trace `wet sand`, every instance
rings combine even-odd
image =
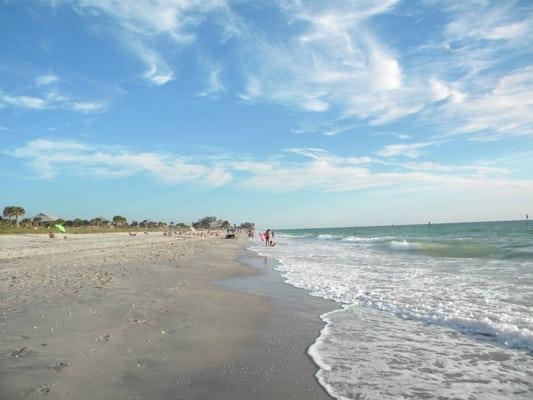
[[[86,235],[63,241],[48,241],[42,237],[0,237],[0,399],[214,399],[329,398],[313,378],[315,367],[305,353],[322,326],[317,315],[328,305],[300,299],[286,307],[287,296],[273,288],[309,296],[278,281],[264,285],[264,276],[274,277],[235,260],[242,252],[243,242],[218,239],[172,239],[156,236],[132,237],[116,236]]]

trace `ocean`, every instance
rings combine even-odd
[[[309,290],[310,295],[331,299],[339,303],[339,309],[321,316],[326,325],[308,352],[319,368],[317,378],[332,397],[339,399],[533,399],[533,222],[510,221],[506,222],[464,223],[400,226],[284,230],[276,230],[276,247],[266,248],[257,238],[249,249],[272,259],[288,284]]]

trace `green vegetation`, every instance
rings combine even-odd
[[[18,218],[23,215],[25,214],[25,209],[19,206],[6,206],[3,211],[3,216],[8,218],[12,221],[14,218],[15,220],[16,227],[20,227],[19,226]]]
[[[238,228],[239,229],[244,229],[248,230],[250,229],[254,230],[255,228],[255,223],[251,222],[244,222],[243,224],[242,222]]]
[[[217,218],[213,216],[207,216],[205,217],[200,219],[196,222],[195,222],[191,225],[196,229],[209,229],[217,222]]]
[[[120,215],[115,215],[110,221],[102,217],[96,217],[90,220],[78,218],[67,220],[60,218],[49,219],[47,215],[43,214],[33,218],[25,218],[20,220],[18,219],[26,214],[24,208],[19,206],[6,206],[3,211],[3,218],[0,216],[0,234],[39,233],[47,233],[54,224],[62,224],[67,230],[69,234],[113,232],[124,232],[140,230],[145,231],[162,231],[171,229],[184,230],[190,229],[189,225],[182,222],[177,223],[145,220],[128,222],[127,218]],[[213,216],[206,216],[191,225],[196,229],[229,229],[233,226],[229,221],[218,219]],[[254,229],[255,223],[245,222],[239,226],[233,225],[235,229]]]
[[[112,222],[117,226],[121,226],[126,224],[127,222],[127,218],[124,217],[119,215],[117,215],[113,217]]]

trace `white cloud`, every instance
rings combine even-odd
[[[220,66],[209,63],[205,63],[208,70],[207,80],[205,89],[197,94],[197,96],[202,97],[214,97],[224,93],[226,89],[222,81],[221,76],[222,69]]]
[[[329,124],[317,131],[320,133],[326,136],[334,136],[341,133],[349,131],[352,131],[357,128],[362,126],[359,124]],[[300,132],[296,131],[295,133],[303,133],[305,132]],[[317,130],[316,129],[311,132],[316,132]]]
[[[275,23],[287,24],[263,31],[250,20],[245,23],[237,13],[242,7],[236,6],[234,11],[226,0],[123,0],[56,0],[54,4],[70,4],[88,18],[101,17],[117,40],[145,64],[142,77],[158,87],[177,79],[176,51],[199,40],[201,27],[207,24],[216,25],[221,43],[232,36],[242,58],[210,67],[206,83],[198,96],[215,96],[227,90],[221,78],[221,64],[231,76],[240,71],[243,83],[238,96],[245,101],[274,103],[315,114],[317,119],[343,120],[345,125],[363,124],[369,126],[386,125],[411,115],[414,125],[420,122],[444,134],[462,133],[483,140],[531,134],[530,105],[524,98],[530,90],[529,77],[522,77],[523,91],[516,85],[513,92],[502,93],[510,86],[504,80],[520,74],[533,50],[533,10],[515,1],[503,2],[479,1],[453,2],[437,0],[423,1],[412,7],[398,0],[344,0],[334,1],[282,0],[257,4],[253,7],[275,7],[282,15]],[[418,13],[434,23],[428,35],[411,35],[411,39],[403,41],[403,31],[418,29],[418,19],[409,13]],[[317,130],[332,136],[344,130],[342,126],[332,123],[331,129]],[[400,21],[401,28],[380,17]],[[397,40],[391,37],[396,30],[400,33]]]
[[[72,105],[72,109],[75,111],[83,112],[84,113],[99,112],[105,109],[105,105],[103,103],[97,102],[73,102]]]
[[[531,32],[531,28],[533,21],[529,20],[530,21],[524,21],[502,25],[494,27],[486,32],[484,36],[488,39],[496,40],[511,39],[517,38],[525,35],[526,33]]]
[[[376,46],[371,52],[370,56],[372,60],[374,78],[373,80],[378,87],[383,90],[392,90],[400,88],[402,84],[402,73],[398,61],[385,54]]]
[[[304,111],[319,113],[329,111],[327,118],[343,117],[349,123],[354,121],[372,126],[388,124],[404,117],[416,115],[417,119],[447,133],[460,131],[477,134],[479,128],[507,132],[511,135],[523,135],[531,112],[523,94],[530,91],[528,82],[522,94],[508,95],[510,102],[497,105],[503,75],[517,58],[531,53],[533,38],[533,18],[529,8],[521,13],[514,2],[496,7],[488,2],[458,4],[446,2],[429,3],[433,10],[438,7],[450,22],[444,24],[436,20],[433,34],[417,49],[388,47],[371,28],[374,17],[394,11],[398,2],[311,2],[303,0],[281,2],[281,8],[291,23],[291,32],[282,42],[258,35],[253,36],[245,46],[244,59],[246,85],[240,96],[247,101],[262,101],[278,103]],[[428,13],[428,3],[423,3],[420,12]],[[343,130],[334,128],[327,131],[332,135]]]
[[[38,110],[42,110],[48,107],[47,101],[41,98],[29,96],[14,96],[3,93],[0,92],[0,101],[7,105],[15,107],[33,109]]]
[[[463,40],[467,38],[476,39],[484,39],[496,41],[501,40],[513,40],[522,39],[533,33],[532,17],[530,12],[516,14],[515,1],[507,1],[493,6],[489,1],[482,4],[471,4],[465,3],[465,7],[459,9],[458,12],[453,13],[454,17],[446,28],[446,33],[452,40]]]
[[[308,161],[298,162],[283,162],[278,159],[265,163],[268,167],[256,172],[242,181],[243,185],[248,188],[281,192],[305,190],[313,190],[330,192],[341,191],[353,191],[372,188],[393,188],[404,191],[416,191],[420,190],[436,192],[453,190],[496,193],[502,189],[529,195],[533,194],[533,180],[514,180],[501,178],[502,172],[509,172],[487,167],[481,171],[482,166],[440,166],[443,168],[414,168],[412,162],[406,165],[396,164],[401,167],[402,171],[374,172],[368,167],[373,163],[373,159],[368,159],[363,162],[354,162],[354,158],[334,156],[318,149],[299,149],[298,154],[308,157]]]
[[[36,80],[36,85],[39,86],[44,86],[49,85],[58,81],[59,79],[56,75],[50,74],[46,74],[48,75],[42,75],[37,77]]]
[[[475,138],[479,139],[494,140],[509,136],[533,136],[533,66],[513,71],[500,79],[495,88],[490,91],[471,96],[460,104],[449,103],[444,107],[446,123],[453,123],[455,127],[454,132],[461,133],[476,134]]]
[[[150,60],[148,64],[150,65],[143,75],[148,80],[154,84],[158,86],[164,85],[172,80],[174,75],[173,71],[166,70],[168,68],[163,67],[166,71],[167,72],[161,72],[162,66],[157,64],[154,60]]]
[[[420,150],[427,147],[434,145],[440,144],[442,142],[436,142],[426,142],[406,144],[395,144],[387,145],[380,149],[377,153],[380,156],[385,157],[402,156],[410,158],[416,158],[420,156]]]
[[[488,176],[489,177],[508,175],[512,172],[509,168],[493,166],[485,162],[480,162],[467,165],[460,165],[442,164],[436,161],[429,162],[425,161],[426,162],[413,162],[397,163],[391,162],[390,165],[399,167],[403,169],[410,170],[436,173],[466,173],[473,176],[484,177]]]
[[[53,141],[39,138],[6,153],[27,162],[40,177],[50,179],[61,174],[86,175],[104,179],[115,179],[134,176],[146,176],[162,183],[171,185],[190,184],[211,188],[230,184],[249,189],[271,192],[289,192],[303,190],[313,190],[321,192],[354,191],[373,188],[377,189],[392,188],[403,191],[465,191],[498,193],[503,190],[518,192],[522,195],[533,195],[533,180],[510,179],[511,170],[494,165],[494,160],[488,163],[482,161],[464,165],[449,165],[437,163],[387,162],[364,156],[338,156],[318,148],[290,148],[285,153],[265,160],[245,158],[234,155],[205,156],[201,155],[187,157],[163,153],[137,152],[118,147],[99,146],[70,141]]]
[[[281,9],[298,29],[292,29],[292,33],[282,42],[272,40],[266,36],[254,35],[244,45],[243,62],[245,75],[247,79],[245,88],[240,96],[247,101],[263,101],[279,103],[304,111],[319,113],[330,111],[342,117],[366,121],[372,125],[386,124],[421,110],[429,97],[423,84],[405,75],[398,56],[382,42],[368,27],[371,18],[392,11],[398,1],[370,2],[320,2],[290,1],[282,3]]]
[[[105,20],[108,28],[110,19],[119,32],[112,33],[114,37],[143,61],[148,67],[142,76],[154,85],[161,86],[173,80],[175,76],[175,72],[166,56],[168,48],[163,51],[156,40],[170,41],[174,46],[179,47],[190,44],[196,40],[196,34],[195,29],[209,17],[213,16],[213,20],[221,29],[224,39],[239,34],[241,21],[232,11],[225,0],[153,0],[149,1],[127,0],[118,1],[112,0],[65,0],[60,3],[71,4],[78,12],[89,17],[102,16],[109,18]],[[52,5],[57,5],[60,1],[54,1]]]
[[[433,101],[439,101],[449,99],[454,103],[460,103],[466,98],[466,94],[455,88],[437,79],[431,78],[429,82],[433,97]]]
[[[245,91],[238,96],[245,101],[253,101],[257,98],[261,96],[262,93],[261,84],[258,78],[254,75],[249,75],[246,80],[247,80]]]
[[[8,94],[0,91],[0,105],[5,105],[13,107],[34,110],[61,109],[85,113],[94,113],[104,111],[106,107],[104,103],[93,101],[76,101],[71,99],[67,96],[63,95],[56,91],[50,91],[46,93],[42,97],[28,96],[17,96]]]
[[[414,73],[426,78],[429,97],[417,117],[419,122],[431,127],[442,136],[462,134],[475,141],[492,140],[533,135],[531,96],[533,86],[529,59],[533,49],[533,9],[521,6],[517,1],[502,2],[480,1],[453,2],[433,0],[428,4],[434,9],[438,8],[448,21],[443,27],[436,23],[426,43],[410,53],[419,68],[407,72],[410,76]]]
[[[214,163],[207,165],[198,162],[194,162],[184,157],[179,157],[147,152],[138,153],[110,147],[96,146],[70,141],[52,141],[44,139],[39,139],[29,142],[23,146],[8,152],[9,155],[26,160],[39,176],[46,178],[52,178],[59,174],[70,173],[94,176],[102,178],[115,178],[139,175],[146,175],[166,184],[191,183],[206,187],[216,187],[227,183],[232,179],[232,175],[222,167]]]
[[[157,52],[139,42],[137,38],[133,37],[124,40],[128,48],[140,58],[146,64],[146,69],[142,75],[147,80],[151,83],[157,86],[162,86],[174,79],[174,72],[161,55]]]

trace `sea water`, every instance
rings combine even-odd
[[[317,378],[332,396],[339,399],[533,399],[533,222],[501,222],[289,230],[276,231],[276,247],[267,248],[258,240],[251,246],[252,250],[277,260],[277,267],[289,284],[309,290],[312,295],[335,300],[341,308],[322,316],[326,324],[316,341],[309,349],[309,353],[319,367]]]

